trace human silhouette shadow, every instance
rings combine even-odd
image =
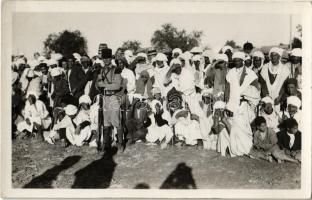
[[[160,187],[160,189],[197,189],[196,184],[192,174],[192,168],[191,168],[184,163],[179,163],[176,168],[166,179],[162,184]]]
[[[46,171],[41,175],[32,179],[29,183],[24,186],[23,188],[52,188],[52,183],[57,177],[61,172],[61,171],[65,170],[69,168],[78,162],[81,158],[81,156],[70,156],[66,158],[60,163],[60,164]]]
[[[75,173],[75,178],[76,176],[73,186],[72,184],[72,188],[107,188],[110,186],[111,182],[115,169],[117,165],[114,160],[113,157],[117,152],[117,148],[116,147],[112,147],[112,148],[106,151],[101,159],[94,161],[88,165],[84,168],[79,170]]]

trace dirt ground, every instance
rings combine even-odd
[[[138,143],[127,148],[123,154],[115,154],[114,149],[110,152],[104,154],[98,153],[95,148],[87,147],[76,147],[72,146],[65,148],[59,145],[52,145],[44,143],[35,139],[28,140],[17,140],[13,141],[12,163],[12,182],[14,188],[133,188],[177,188],[190,189],[194,188],[207,189],[219,188],[220,189],[253,189],[257,188],[264,189],[296,189],[300,188],[300,164],[286,163],[281,164],[268,162],[260,160],[255,160],[245,157],[238,157],[234,158],[226,157],[222,157],[217,153],[213,151],[201,150],[197,150],[193,147],[170,147],[165,150],[161,150],[159,146],[148,146],[143,143]]]

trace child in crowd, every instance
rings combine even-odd
[[[279,131],[278,126],[279,125],[278,116],[277,112],[275,111],[273,106],[274,104],[274,103],[271,97],[267,96],[261,99],[262,105],[261,110],[260,108],[260,113],[259,115],[265,118],[267,126],[272,129],[276,132]]]

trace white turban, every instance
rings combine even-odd
[[[39,62],[41,63],[45,61],[47,59],[43,56],[39,56],[38,59]]]
[[[37,60],[30,60],[29,59],[28,64],[30,67],[30,68],[34,68],[40,64]]]
[[[132,57],[133,56],[133,52],[130,50],[125,50],[124,55],[127,57]]]
[[[192,58],[193,61],[200,61],[201,60],[201,56],[199,55],[194,55]]]
[[[193,48],[192,48],[190,52],[193,53],[202,53],[203,51],[201,47],[195,47]]]
[[[67,115],[75,115],[77,112],[78,111],[76,106],[70,104],[68,105],[64,108],[66,116]]]
[[[17,80],[19,76],[17,72],[12,72],[12,80],[11,84],[13,85]]]
[[[62,74],[61,70],[58,68],[52,68],[51,71],[51,76],[53,77],[58,76]]]
[[[274,102],[272,98],[268,96],[265,97],[260,100],[265,103],[272,103],[270,104],[274,105]]]
[[[175,48],[174,50],[173,48],[172,54],[178,53],[180,56],[182,54],[182,50],[179,48]]]
[[[201,96],[210,96],[208,95],[213,93],[213,89],[211,88],[207,89],[203,89],[201,93]]]
[[[137,54],[137,57],[144,57],[146,61],[147,59],[148,58],[146,53],[141,52]]]
[[[210,50],[205,50],[202,54],[203,57],[209,57],[210,60],[212,60],[213,52]]]
[[[287,106],[291,104],[291,105],[295,106],[299,109],[301,106],[301,100],[296,96],[289,96],[287,99]]]
[[[165,54],[161,53],[157,53],[156,57],[156,61],[162,61],[166,62],[167,60],[167,56]]]
[[[99,64],[103,67],[104,67],[104,63],[103,60],[101,60],[97,58],[94,62],[93,64]]]
[[[265,58],[263,52],[259,51],[256,51],[253,53],[253,57],[259,57],[263,59]]]
[[[51,66],[52,65],[58,65],[58,63],[54,58],[53,60],[52,58],[48,60],[47,65]]]
[[[244,60],[246,59],[246,54],[242,52],[238,51],[239,52],[235,52],[232,57],[232,59],[238,58]]]
[[[300,48],[295,48],[291,51],[291,55],[294,56],[298,57],[302,57],[302,49]]]
[[[226,105],[226,103],[222,101],[218,101],[214,103],[213,108],[214,112],[216,109],[225,109]]]
[[[171,67],[173,64],[177,64],[182,65],[181,61],[179,59],[175,58],[171,60]]]
[[[284,50],[282,48],[276,47],[274,47],[270,49],[269,55],[271,55],[271,53],[276,53],[281,56],[279,57],[282,57],[283,53]]]
[[[216,60],[222,60],[226,62],[228,62],[228,56],[227,55],[222,53],[223,54],[217,54],[215,57]]]
[[[233,48],[231,46],[227,45],[225,46],[221,49],[222,53],[224,53],[228,50],[231,50],[229,51],[233,52]]]
[[[79,99],[79,104],[84,103],[89,104],[89,106],[92,102],[89,96],[90,95],[82,95]]]
[[[51,58],[56,60],[58,61],[61,60],[63,56],[61,55],[63,54],[57,53],[53,54],[52,53]],[[78,55],[79,55],[79,54],[78,53]]]
[[[80,61],[81,57],[80,54],[76,53],[74,53],[72,54],[77,61]]]
[[[186,61],[191,59],[192,58],[192,54],[188,51],[185,52],[181,55],[180,56],[181,59],[186,60]]]

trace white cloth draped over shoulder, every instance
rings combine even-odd
[[[230,84],[230,97],[226,107],[233,112],[233,121],[230,134],[230,150],[231,156],[240,156],[246,154],[248,154],[252,146],[252,132],[250,124],[253,119],[254,119],[255,115],[254,109],[260,99],[260,93],[251,83],[257,79],[257,75],[250,69],[246,68],[246,74],[243,82],[240,86],[239,81],[239,72],[234,68],[227,73],[226,79]],[[240,102],[241,96],[244,96],[248,101]]]
[[[274,101],[279,95],[279,93],[282,87],[284,82],[290,74],[290,72],[288,68],[284,65],[281,63],[278,64],[278,66],[273,66],[271,62],[268,63],[263,66],[263,67],[261,71],[261,75],[266,83],[267,88],[268,88],[269,95]],[[269,70],[271,74],[276,74],[276,78],[272,85],[270,82],[269,75]]]
[[[34,122],[43,127],[43,129],[47,129],[50,125],[52,121],[48,111],[47,110],[45,105],[42,101],[38,100],[36,100],[36,102],[34,104],[30,105],[29,101],[26,101],[25,107],[24,110],[24,121],[20,122],[17,126],[17,130],[21,132],[21,131],[26,130],[30,132],[34,131],[33,130]],[[27,124],[25,120],[26,120],[28,118],[30,121],[30,125]]]

